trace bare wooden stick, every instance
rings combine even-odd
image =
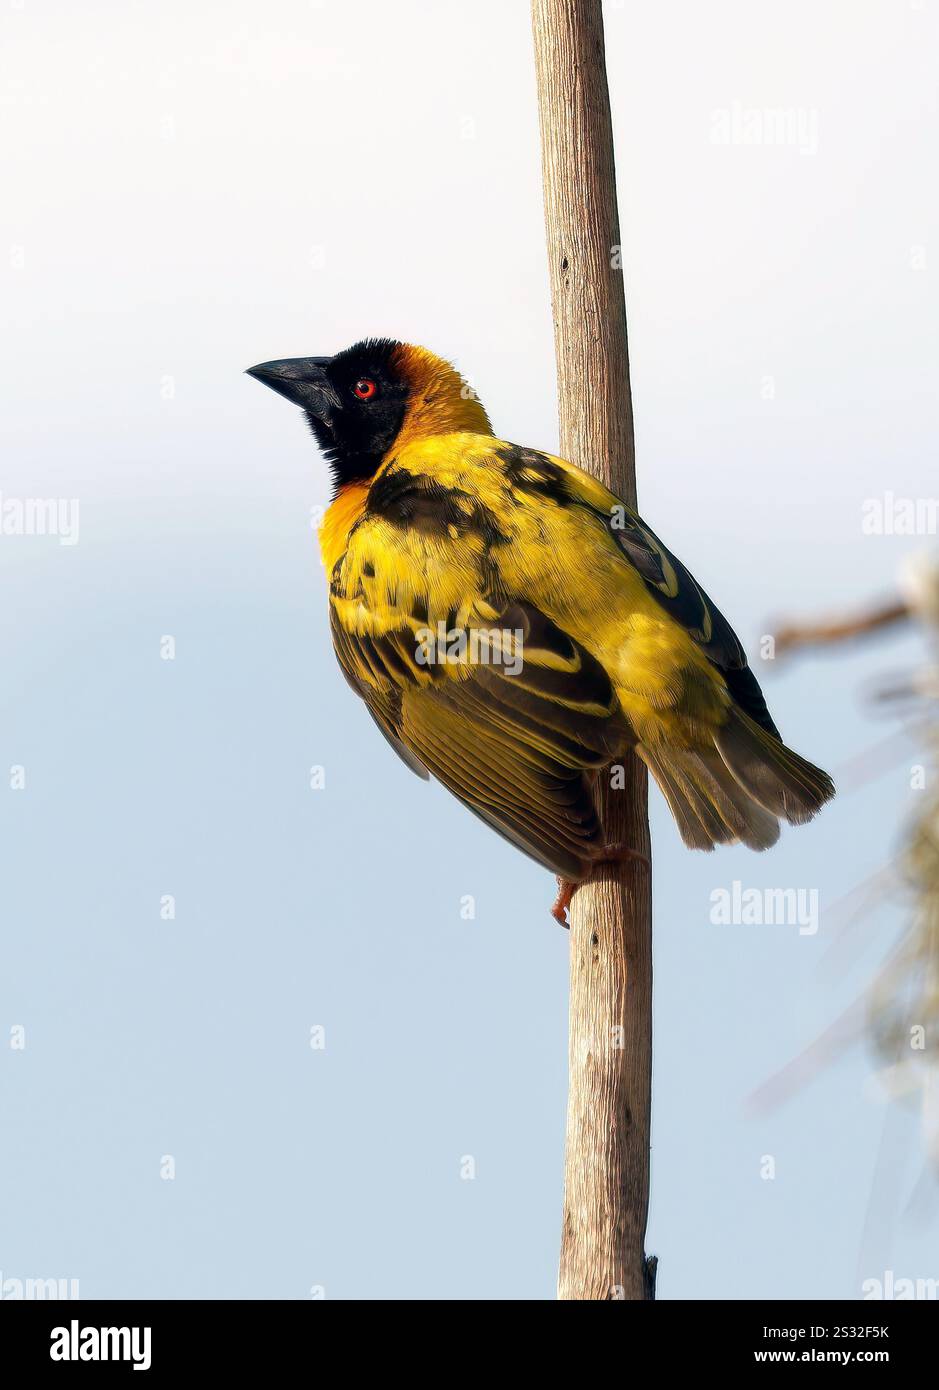
[[[571,909],[569,1058],[570,1078],[566,1139],[564,1208],[558,1294],[561,1299],[646,1299],[654,1296],[654,1261],[645,1261],[644,1240],[648,1203],[650,1132],[652,963],[651,951],[651,872],[646,773],[632,754],[623,769],[621,790],[612,791],[612,778],[600,778],[600,809],[610,842],[625,844],[643,858],[605,867],[575,893]],[[601,479],[615,493],[634,505],[636,494],[632,413],[612,138],[600,0],[531,0],[540,117],[546,229],[555,326],[561,453]]]

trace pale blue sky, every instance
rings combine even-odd
[[[408,775],[351,696],[332,658],[310,511],[327,498],[326,476],[298,413],[241,373],[260,359],[332,351],[368,333],[410,338],[458,360],[506,438],[556,448],[554,376],[527,3],[420,3],[28,3],[3,12],[3,353],[2,495],[79,499],[80,542],[0,534],[4,589],[0,767],[25,766],[25,790],[1,790],[0,1089],[0,1269],[4,1277],[79,1277],[83,1296],[304,1298],[320,1284],[328,1297],[552,1297],[560,1226],[566,1063],[567,938],[547,914],[555,884],[446,796]],[[770,615],[822,611],[890,591],[909,540],[861,535],[862,502],[884,492],[929,497],[937,478],[936,5],[890,0],[718,0],[608,6],[607,43],[617,142],[642,512],[719,602],[754,656]],[[903,919],[902,902],[886,904],[847,979],[822,968],[835,929],[825,910],[890,857],[913,800],[908,757],[759,858],[743,850],[692,856],[654,797],[656,975],[653,1187],[648,1248],[660,1256],[660,1297],[849,1297],[881,1270],[939,1278],[935,1223],[900,1209],[923,1161],[917,1117],[894,1116],[872,1222],[866,1219],[886,1108],[860,1048],[768,1119],[746,1118],[745,1097],[839,1013]],[[787,741],[836,772],[882,736],[860,695],[871,679],[920,659],[914,638],[759,675]],[[822,929],[710,925],[710,893],[732,884],[819,889]],[[792,113],[790,144],[715,143],[736,109]],[[308,789],[311,765],[326,767],[325,790]],[[776,1180],[760,1180],[762,1155],[776,1157]],[[176,920],[160,919],[163,894],[176,896]],[[477,898],[476,920],[461,920],[462,895]],[[176,660],[160,660],[163,635],[175,637]]]

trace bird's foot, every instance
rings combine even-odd
[[[622,843],[615,843],[607,846],[597,854],[593,861],[594,865],[610,863],[638,862],[651,872],[651,862],[649,856]],[[557,922],[565,928],[570,928],[567,914],[575,889],[580,886],[578,882],[558,877],[558,892],[550,913]]]
[[[574,881],[558,877],[558,892],[554,903],[551,909],[551,914],[561,926],[567,929],[569,925],[566,914],[574,892],[578,884]]]

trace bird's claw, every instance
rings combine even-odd
[[[597,854],[593,861],[594,865],[613,863],[638,862],[645,866],[647,870],[651,870],[651,861],[649,856],[622,843],[607,846]],[[565,928],[569,929],[568,911],[575,889],[580,885],[576,882],[559,876],[557,880],[558,884],[558,892],[551,909],[551,914],[558,923]]]

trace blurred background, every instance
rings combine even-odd
[[[314,527],[329,484],[301,416],[241,373],[267,358],[332,352],[370,333],[418,341],[457,361],[507,439],[557,448],[554,369],[528,7],[524,0],[217,3],[7,3],[2,13],[2,502],[60,498],[78,533],[17,535],[16,506],[1,512],[0,821],[0,1279],[78,1278],[82,1298],[553,1298],[560,1229],[566,1082],[567,935],[548,916],[555,882],[393,757],[333,662]],[[864,1028],[770,1108],[748,1100],[850,1008],[916,910],[901,874],[872,899],[863,885],[898,857],[930,790],[928,744],[871,753],[895,728],[871,709],[870,689],[925,662],[916,626],[835,652],[766,660],[773,621],[852,610],[896,592],[900,565],[937,538],[864,526],[873,509],[937,495],[937,8],[936,0],[718,0],[606,6],[642,514],[706,587],[741,634],[786,741],[847,781],[839,800],[769,853],[689,854],[653,791],[656,986],[653,1175],[648,1251],[659,1255],[659,1298],[860,1298],[866,1280],[939,1278],[939,1213],[927,1175],[936,1117],[915,1087],[897,1104]],[[818,890],[818,930],[712,922],[712,894],[742,887]],[[863,927],[843,905],[861,891]]]

